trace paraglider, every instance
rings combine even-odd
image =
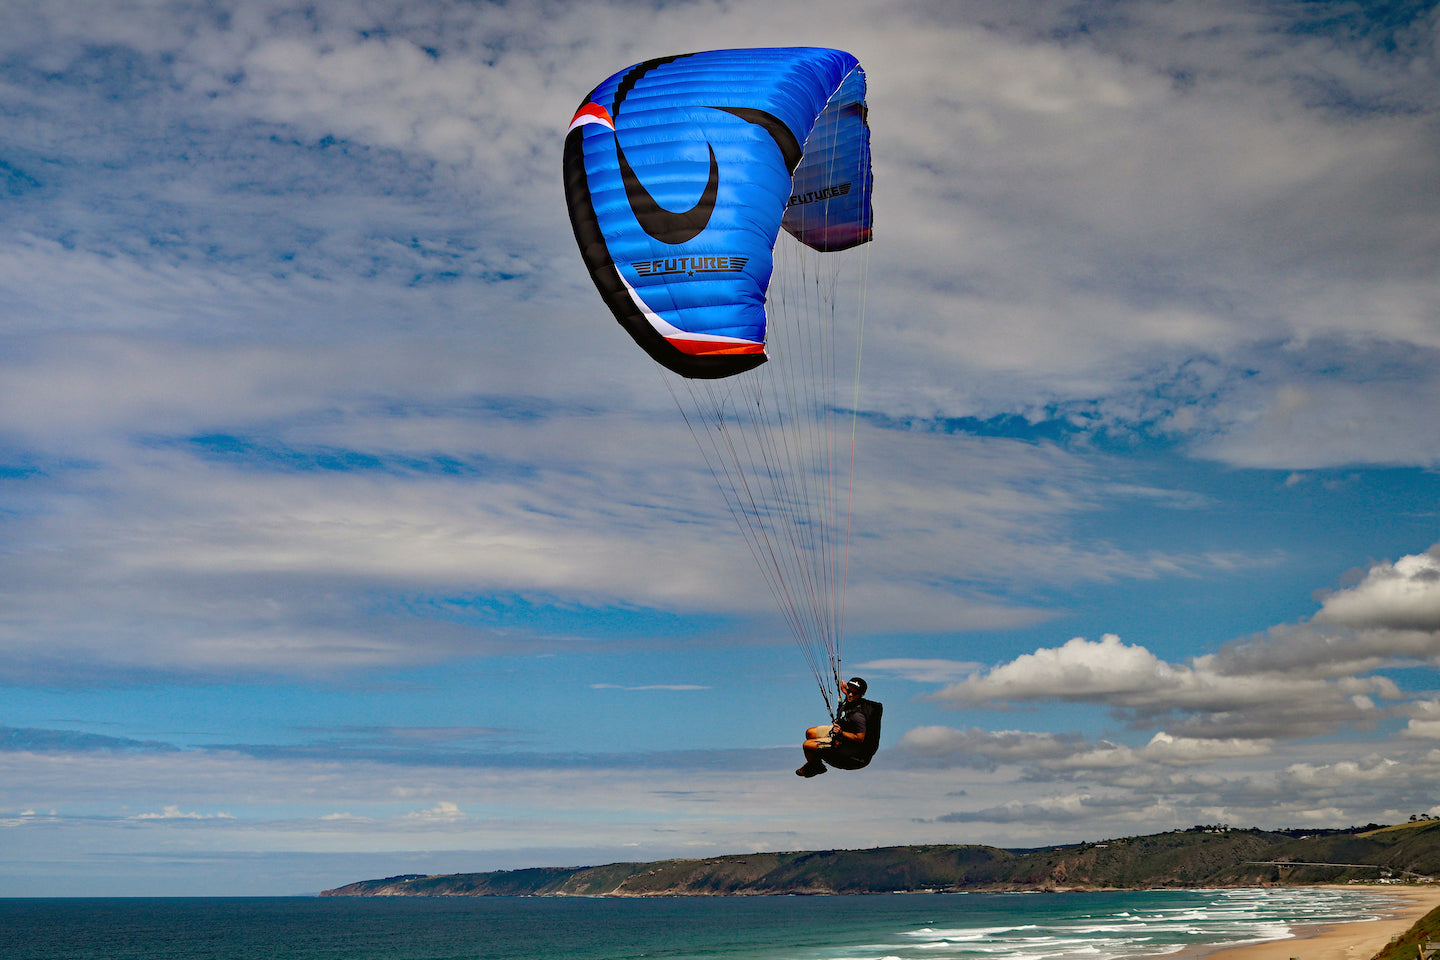
[[[799,47],[705,51],[649,60],[626,68],[597,85],[574,113],[564,147],[564,185],[575,238],[599,294],[624,329],[653,360],[679,377],[664,377],[834,717],[845,696],[840,669],[849,540],[850,497],[867,247],[872,231],[872,188],[865,74],[854,56],[835,49]]]
[[[819,726],[808,729],[802,747],[807,762],[794,772],[801,777],[810,778],[827,772],[827,764],[837,769],[852,770],[865,768],[878,750],[884,704],[864,699],[869,686],[863,678],[853,677],[840,683],[842,701],[829,727]]]

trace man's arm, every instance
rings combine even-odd
[[[866,733],[866,719],[864,714],[857,712],[850,719],[850,723],[859,729],[852,731],[847,731],[840,728],[837,723],[831,737],[836,740],[843,739],[852,743],[860,744],[864,742]]]

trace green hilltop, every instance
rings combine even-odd
[[[1268,831],[1204,825],[1160,834],[1015,851],[982,845],[911,845],[868,849],[746,854],[708,858],[426,876],[410,875],[358,882],[322,892],[322,896],[676,896],[809,895],[939,891],[987,891],[1240,886],[1419,880],[1440,876],[1440,820],[1424,819],[1406,824],[1339,829]]]

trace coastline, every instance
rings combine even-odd
[[[1440,884],[1432,885],[1399,885],[1373,889],[1375,893],[1394,898],[1397,902],[1385,910],[1384,915],[1377,919],[1338,924],[1311,924],[1294,927],[1295,936],[1236,946],[1218,945],[1190,948],[1167,956],[1164,960],[1370,960],[1393,939],[1407,932],[1421,917],[1440,906]],[[1335,887],[1354,893],[1355,886]]]

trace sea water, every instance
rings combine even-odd
[[[1239,890],[713,898],[388,898],[0,899],[0,958],[7,960],[472,960],[722,960],[1125,960],[1169,954],[1191,946],[1244,943],[1288,937],[1300,924],[1345,922],[1377,917],[1392,901],[1377,891],[1302,888]]]

